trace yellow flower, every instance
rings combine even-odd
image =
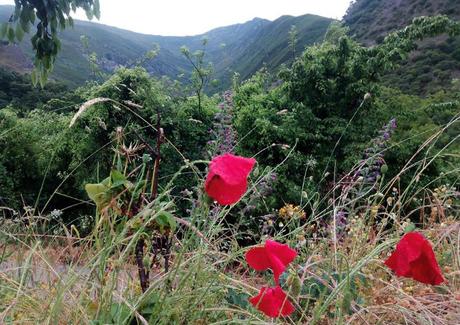
[[[286,220],[291,219],[304,219],[306,218],[306,214],[302,209],[300,206],[295,206],[292,204],[286,204],[286,205],[279,209],[279,215],[281,218]]]
[[[370,214],[372,218],[375,218],[376,217],[378,213],[379,207],[378,205],[375,205],[371,207]]]

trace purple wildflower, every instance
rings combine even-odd
[[[363,160],[360,162],[360,166],[358,170],[355,174],[356,177],[362,176],[367,184],[368,183],[374,184],[378,179],[381,175],[381,168],[385,163],[383,152],[387,147],[389,141],[397,126],[396,119],[392,118],[379,132],[379,135],[372,140],[371,146],[364,150]]]
[[[391,119],[379,132],[378,136],[372,140],[371,145],[363,151],[363,159],[361,160],[357,169],[349,175],[343,178],[340,183],[342,199],[345,199],[350,194],[355,194],[356,184],[361,182],[360,177],[364,186],[360,191],[368,192],[369,187],[374,188],[381,175],[382,168],[385,164],[384,156],[384,152],[397,126],[396,119]],[[333,217],[335,220],[337,239],[341,240],[345,234],[348,214],[343,210],[338,212]]]
[[[233,114],[233,95],[231,91],[226,91],[223,95],[223,102],[218,105],[219,111],[214,117],[215,121],[214,126],[210,133],[214,140],[208,142],[212,155],[220,155],[226,153],[233,153],[234,148],[236,144],[236,133],[232,126]]]

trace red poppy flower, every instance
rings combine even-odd
[[[288,246],[271,240],[267,240],[264,247],[256,247],[249,250],[246,254],[246,261],[251,267],[258,271],[263,271],[270,268],[274,273],[275,283],[279,285],[279,277],[285,270],[288,264],[289,264],[294,260],[297,255],[296,251]]]
[[[247,189],[247,178],[253,167],[256,162],[256,159],[236,156],[231,154],[225,154],[216,157],[211,161],[208,175],[205,184],[205,189],[208,195],[222,205],[229,205],[237,202],[246,191]]]
[[[250,303],[255,307],[266,315],[273,318],[281,316],[285,317],[290,315],[295,309],[291,302],[287,299],[287,295],[278,285],[274,288],[262,287],[258,295],[249,299]]]
[[[403,236],[399,243],[397,244],[396,249],[392,254],[384,263],[399,276],[407,277],[426,284],[438,285],[445,281],[443,277],[430,243],[425,238],[422,234],[415,232],[410,232]]]

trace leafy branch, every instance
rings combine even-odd
[[[38,82],[43,87],[47,80],[50,73],[53,69],[55,60],[61,48],[61,43],[58,36],[58,30],[62,30],[74,24],[71,13],[75,13],[78,8],[83,9],[90,20],[94,18],[100,19],[100,11],[99,0],[51,0],[47,1],[41,0],[15,0],[15,9],[8,22],[3,23],[0,28],[0,39],[6,39],[11,43],[22,41],[25,33],[29,33],[31,29],[35,24],[37,18],[36,32],[31,39],[32,46],[35,53],[34,65],[35,67],[32,73],[32,80],[35,86]]]

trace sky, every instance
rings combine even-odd
[[[297,16],[309,13],[337,19],[341,19],[349,5],[351,0],[222,0],[100,0],[101,8],[101,18],[98,22],[141,33],[170,36],[181,36],[202,34],[214,28],[238,23],[242,23],[257,17],[273,20],[283,15],[292,15]],[[79,12],[73,18],[86,20],[84,12]],[[13,4],[14,0],[0,0],[0,4]]]

